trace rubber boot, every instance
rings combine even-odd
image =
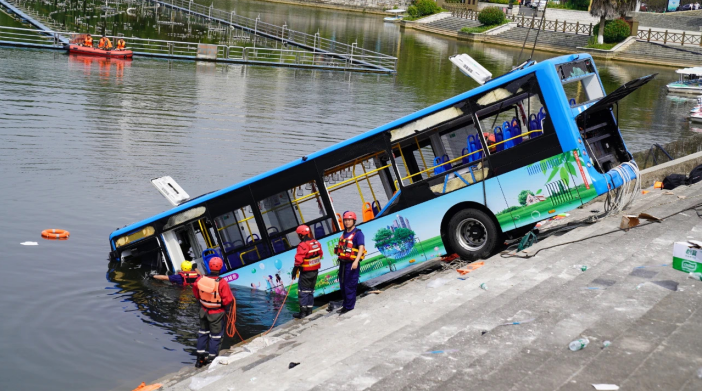
[[[306,309],[301,308],[299,313],[296,313],[292,315],[294,318],[298,319],[302,319],[307,316],[307,314]]]
[[[308,307],[307,309],[306,307],[306,316],[308,316],[312,315],[312,308]]]
[[[196,361],[195,366],[196,368],[200,368],[204,365],[206,357],[206,355],[198,355]]]

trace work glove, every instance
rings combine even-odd
[[[295,280],[297,278],[299,271],[299,267],[297,266],[295,266],[292,271],[292,280]]]
[[[196,270],[198,266],[197,263],[193,263],[195,264],[192,264],[192,269],[195,270]]]

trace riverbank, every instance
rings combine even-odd
[[[411,4],[410,0],[387,1],[383,0],[371,0],[367,1],[353,0],[329,0],[325,2],[321,1],[307,0],[257,0],[255,1],[276,3],[293,5],[343,11],[357,12],[389,16],[385,10],[396,8],[406,8]]]
[[[702,183],[668,192],[656,190],[640,196],[626,214],[647,213],[668,219],[626,231],[619,230],[620,216],[612,216],[541,241],[517,257],[493,256],[463,281],[454,270],[440,271],[383,288],[380,293],[359,298],[355,311],[341,317],[319,309],[307,320],[290,322],[273,330],[269,335],[232,348],[222,360],[225,364],[199,370],[189,367],[158,380],[167,390],[294,389],[461,389],[467,384],[476,389],[592,389],[591,383],[614,383],[625,389],[661,388],[692,390],[702,386],[695,373],[702,364],[697,326],[702,319],[702,283],[688,278],[686,274],[671,268],[672,243],[702,236],[702,220],[687,209],[701,202]],[[603,203],[595,202],[570,213],[569,221],[581,220],[603,210]],[[567,343],[586,336],[591,343],[582,351],[571,352]],[[611,341],[610,347],[603,347],[604,341]],[[289,369],[291,362],[300,364]]]

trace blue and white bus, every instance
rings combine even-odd
[[[293,283],[290,277],[298,238],[294,231],[299,224],[308,224],[325,250],[315,294],[327,294],[338,289],[336,260],[331,250],[338,241],[341,226],[339,216],[345,211],[357,212],[360,230],[364,231],[368,253],[361,266],[361,282],[446,254],[456,253],[467,260],[489,257],[504,236],[522,234],[533,227],[536,223],[579,206],[634,179],[638,173],[617,127],[616,102],[656,76],[650,75],[628,83],[606,96],[593,60],[588,54],[575,54],[524,65],[477,88],[230,187],[189,200],[168,211],[116,230],[109,236],[112,260],[132,260],[145,266],[175,272],[188,254],[205,269],[205,261],[216,254],[224,260],[226,272],[221,275],[233,286],[273,289]]]

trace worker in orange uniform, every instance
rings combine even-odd
[[[174,284],[180,286],[185,287],[193,285],[200,277],[200,273],[197,269],[197,264],[195,264],[190,261],[186,260],[181,263],[181,271],[172,275],[153,275],[152,278],[158,280],[169,281]]]
[[[120,38],[117,42],[116,49],[117,50],[125,50],[126,44],[124,40]]]
[[[360,275],[360,263],[364,258],[366,253],[363,233],[356,226],[356,222],[357,218],[355,212],[347,211],[342,216],[344,230],[337,245],[334,250],[339,262],[339,276],[340,290],[343,296],[343,307],[337,311],[341,315],[354,309],[356,300],[356,291]]]
[[[99,43],[98,47],[101,49],[108,50],[112,49],[112,44],[110,40],[103,34],[99,42]]]
[[[232,311],[233,296],[227,282],[219,277],[224,262],[218,257],[212,257],[209,262],[210,274],[203,276],[193,284],[194,297],[200,301],[201,307],[199,314],[200,324],[196,346],[197,352],[197,360],[194,367],[199,368],[210,363],[218,355],[224,330],[224,321],[226,313]]]
[[[301,319],[307,316],[311,315],[314,303],[314,292],[323,253],[321,244],[316,240],[312,236],[310,228],[306,225],[301,225],[295,230],[300,240],[295,257],[295,262],[292,274],[292,280],[296,279],[299,271],[300,273],[300,279],[298,285],[298,296],[300,308],[300,312],[292,316],[296,318]]]
[[[89,34],[87,34],[87,35],[84,39],[83,45],[89,47],[93,47],[93,40],[91,35]]]

